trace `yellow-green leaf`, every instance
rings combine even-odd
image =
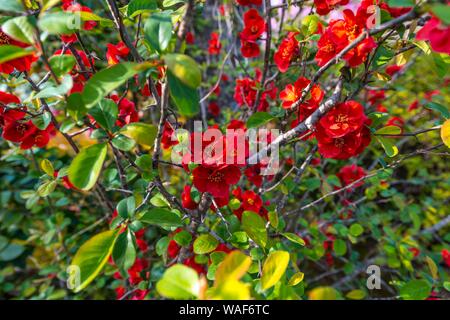
[[[200,283],[199,278],[197,272],[193,269],[181,264],[177,264],[172,266],[164,272],[163,276],[156,285],[156,288],[159,294],[165,297],[175,299],[188,299],[194,297],[198,297],[200,290]]]
[[[438,274],[438,270],[437,266],[433,260],[428,256],[426,256],[426,261],[431,274],[434,280],[439,278]]]
[[[153,146],[154,142],[157,133],[157,129],[154,125],[138,122],[134,122],[136,123],[131,123],[125,126],[121,131],[122,134],[134,140],[138,144],[149,147]]]
[[[229,279],[239,280],[247,271],[251,264],[251,258],[247,256],[241,252],[236,250],[228,254],[224,260],[220,263],[216,271],[215,276],[215,286],[219,285],[223,283]]]
[[[82,245],[77,252],[70,265],[79,269],[79,273],[75,273],[74,277],[79,277],[78,281],[76,281],[77,285],[74,289],[75,293],[84,289],[100,272],[106,263],[112,252],[116,240],[119,233],[117,229],[103,232],[96,235]]]
[[[441,128],[441,132],[440,132],[442,140],[446,146],[450,148],[450,119],[449,119],[445,121]]]
[[[47,159],[45,159],[41,161],[40,164],[41,169],[48,175],[51,177],[53,177],[54,173],[54,169],[52,163]]]
[[[199,254],[206,254],[215,250],[219,243],[218,240],[211,235],[209,234],[203,234],[196,238],[194,242],[193,247],[194,253]]]
[[[265,220],[257,214],[251,211],[244,211],[242,218],[242,228],[252,240],[260,246],[265,248],[267,241],[267,233]]]
[[[347,293],[346,296],[348,299],[357,300],[361,300],[365,298],[366,294],[363,290],[357,289],[356,289]]]
[[[199,67],[197,62],[190,57],[186,55],[182,54],[168,54],[164,56],[164,60],[166,63],[168,68],[174,76],[178,79],[183,83],[188,86],[195,89],[201,84],[201,71]]]
[[[335,300],[337,299],[339,295],[337,291],[334,288],[330,287],[318,287],[311,290],[308,294],[308,296],[310,300]]]
[[[264,291],[265,290],[275,285],[281,278],[284,274],[289,263],[289,253],[285,251],[272,251],[269,255],[264,264],[262,269],[261,286]]]
[[[292,276],[288,282],[288,286],[295,286],[303,281],[304,277],[304,273],[300,272],[297,272]]]

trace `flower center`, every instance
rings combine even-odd
[[[347,122],[348,120],[348,115],[343,114],[339,114],[336,118],[336,122],[341,123]]]
[[[337,148],[342,148],[344,146],[345,142],[343,138],[339,138],[335,139],[334,143]]]
[[[0,32],[0,45],[5,45],[10,43],[9,37],[4,33],[2,32]]]
[[[250,199],[247,200],[248,204],[250,205],[254,205],[254,200],[250,198]]]
[[[214,183],[222,182],[224,177],[224,174],[220,172],[214,172],[213,174],[209,175],[208,180],[211,182],[216,182]]]

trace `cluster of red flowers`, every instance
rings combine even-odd
[[[274,61],[278,68],[280,72],[285,73],[288,69],[290,64],[295,58],[299,53],[299,43],[296,37],[299,34],[295,32],[290,32],[287,37],[283,39],[277,51],[274,55]]]
[[[250,5],[260,6],[262,4],[262,0],[237,0],[237,2],[239,5],[246,6],[252,6]]]
[[[11,74],[15,70],[22,72],[29,71],[33,62],[37,60],[37,56],[34,53],[30,52],[30,54],[26,56],[10,60],[0,64],[0,73]],[[23,48],[31,47],[29,45],[14,39],[9,36],[0,29],[0,45],[11,45]]]
[[[437,17],[433,16],[431,18],[417,34],[415,39],[422,40],[429,40],[431,48],[436,52],[445,53],[450,55],[450,25],[446,25],[440,20]]]
[[[62,8],[64,11],[71,12],[83,12],[92,13],[91,9],[85,6],[80,5],[80,4],[73,0],[63,0]],[[62,34],[61,40],[66,43],[72,43],[77,41],[77,36],[74,32],[73,34],[63,35]],[[83,30],[87,31],[91,30],[97,26],[97,22],[95,21],[85,21],[83,25]]]
[[[41,148],[45,147],[48,143],[50,139],[50,136],[55,134],[53,125],[49,124],[46,129],[41,130],[35,126],[31,120],[25,119],[26,113],[23,111],[15,109],[9,109],[7,105],[10,104],[20,104],[19,98],[13,95],[4,92],[0,92],[0,127],[3,131],[1,136],[6,140],[20,144],[20,149],[29,149],[35,146]]]
[[[320,120],[316,127],[316,131],[315,135],[317,139],[319,152],[324,158],[343,159],[347,159],[359,154],[370,144],[371,138],[369,127],[370,121],[365,115],[363,106],[354,101],[348,101],[337,105]]]
[[[365,170],[361,167],[360,167],[355,164],[351,164],[353,165],[348,165],[341,168],[337,175],[341,182],[343,188],[344,187],[360,179],[366,175],[366,174]],[[353,188],[356,188],[364,184],[364,183],[365,182],[361,181],[354,184]]]
[[[367,18],[367,1],[363,3],[359,8],[356,15],[350,10],[343,10],[344,19],[331,20],[318,42],[318,50],[315,59],[319,67],[324,65],[333,58],[348,45],[353,41],[364,31]],[[343,58],[345,59],[350,67],[355,67],[366,61],[367,55],[376,47],[376,43],[372,37],[367,37],[354,48],[345,54]]]
[[[256,41],[258,40],[261,35],[265,32],[266,28],[266,24],[265,20],[261,17],[256,9],[251,9],[245,12],[243,17],[244,23],[244,28],[240,34],[241,46],[241,52],[243,56],[247,58],[258,57],[260,53],[259,47]]]
[[[222,47],[222,43],[221,45],[219,34],[215,32],[212,32],[210,36],[210,40],[208,42],[208,51],[210,55],[219,55]]]
[[[316,8],[316,12],[320,15],[325,15],[327,14],[338,6],[343,5],[347,5],[349,2],[349,0],[314,0],[314,3]]]
[[[269,205],[270,203],[268,202],[264,204],[262,198],[258,194],[251,190],[242,191],[241,187],[237,187],[232,193],[235,198],[240,201],[240,208],[233,210],[233,214],[237,216],[240,221],[245,210],[246,211],[251,211],[258,214],[268,220],[268,210],[262,205]]]
[[[252,108],[256,102],[256,98],[258,91],[258,87],[260,86],[262,78],[262,74],[260,70],[256,69],[255,71],[256,75],[255,80],[247,77],[241,79],[237,79],[235,87],[234,98],[239,106],[246,106]],[[267,99],[269,98],[273,100],[276,99],[277,92],[278,90],[275,86],[275,82],[271,82],[265,86],[266,88],[261,95],[259,104],[257,107],[257,111],[267,111],[269,104]]]

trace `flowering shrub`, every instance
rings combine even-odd
[[[240,0],[210,1],[182,0],[78,1],[0,0],[0,148],[0,298],[53,299],[309,299],[444,299],[449,297],[450,238],[448,149],[450,145],[449,79],[450,57],[450,7],[447,1],[318,0],[300,1]]]

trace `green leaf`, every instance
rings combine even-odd
[[[32,118],[32,121],[35,126],[39,129],[41,130],[45,130],[47,128],[51,121],[51,114],[48,112],[43,112],[43,113],[37,116]]]
[[[213,251],[218,247],[219,241],[211,235],[209,234],[203,234],[196,238],[194,242],[193,247],[194,253],[199,254],[205,254],[209,253]]]
[[[0,48],[0,64],[12,60],[26,56],[30,55],[34,52],[12,45],[1,45]]]
[[[53,177],[55,172],[52,163],[47,159],[43,159],[40,163],[40,167],[48,176]]]
[[[423,300],[427,298],[430,294],[432,289],[432,287],[427,281],[423,280],[411,280],[401,287],[400,291],[400,295],[402,299],[409,300]]]
[[[192,240],[192,235],[187,231],[183,230],[180,232],[176,233],[174,237],[173,238],[178,245],[187,247],[191,242]]]
[[[84,148],[79,152],[73,160],[68,170],[68,177],[72,184],[79,189],[84,190],[89,190],[93,188],[98,178],[107,154],[107,147],[106,143],[101,143]]]
[[[392,7],[412,7],[415,5],[415,1],[413,0],[387,0],[387,4]]]
[[[189,117],[195,116],[200,111],[199,104],[199,95],[197,90],[191,87],[186,85],[175,76],[168,70],[167,75],[170,91],[170,95],[178,109],[181,115]]]
[[[302,29],[305,36],[308,36],[313,34],[317,31],[319,20],[319,18],[315,15],[307,15],[301,22]]]
[[[24,10],[22,3],[22,1],[18,0],[0,0],[0,8],[2,8],[2,10],[12,12],[23,12]]]
[[[246,123],[247,128],[255,128],[263,125],[274,119],[274,117],[268,113],[266,112],[257,112],[253,114],[252,114],[247,121],[247,125]]]
[[[297,235],[293,233],[282,233],[282,235],[290,241],[298,244],[302,246],[305,246],[305,242],[302,238]]]
[[[108,94],[124,83],[129,79],[146,68],[148,67],[143,64],[141,65],[129,62],[123,62],[102,70],[97,73],[87,81],[82,94],[84,103],[86,108],[91,108],[99,102]]]
[[[147,224],[156,225],[163,227],[178,227],[182,226],[182,222],[180,217],[175,213],[165,209],[159,208],[154,208],[147,211],[143,214],[139,220],[143,223]]]
[[[168,69],[172,74],[174,76],[184,84],[194,89],[198,88],[200,86],[202,77],[200,67],[199,69],[198,64],[195,60],[188,56],[183,54],[167,54],[163,57]]]
[[[193,269],[181,264],[177,264],[172,266],[165,271],[161,279],[157,282],[156,287],[159,294],[165,297],[175,299],[187,299],[199,296],[200,284],[199,278],[197,272]]]
[[[134,196],[130,196],[130,197],[123,199],[117,204],[116,208],[119,215],[120,216],[125,219],[129,218],[133,218],[135,212],[136,204]]]
[[[262,271],[261,284],[262,290],[266,290],[271,287],[275,285],[281,278],[284,274],[289,263],[289,253],[285,251],[272,251],[264,263]]]
[[[382,128],[381,128],[376,131],[375,134],[380,135],[397,135],[401,133],[401,128],[397,126],[387,126]]]
[[[48,85],[34,96],[35,99],[42,98],[53,98],[57,97],[60,98],[67,94],[72,88],[73,86],[73,79],[70,75],[66,75],[58,86],[51,84]]]
[[[14,243],[10,243],[0,251],[0,261],[11,261],[17,258],[18,257],[25,251],[25,247],[21,245]]]
[[[49,63],[51,67],[55,74],[59,77],[65,74],[70,72],[72,70],[76,63],[75,57],[71,55],[54,55],[56,56],[52,56],[49,60]]]
[[[172,21],[170,15],[166,13],[154,13],[146,20],[144,27],[144,32],[145,38],[153,49],[159,52],[164,51],[167,47],[170,41],[172,34]]]
[[[26,16],[20,16],[22,17],[17,17],[10,19],[4,23],[1,27],[3,32],[15,39],[27,44],[34,44],[34,28]]]
[[[423,106],[425,106],[425,107],[433,110],[438,112],[446,119],[450,119],[450,112],[448,108],[436,102],[429,102]]]
[[[55,180],[46,180],[39,186],[37,190],[37,194],[41,197],[46,197],[50,194],[55,190],[57,184]]]
[[[81,121],[86,114],[87,110],[84,104],[81,93],[77,92],[68,96],[67,101],[66,108],[69,115],[76,121]]]
[[[450,25],[450,8],[448,5],[442,4],[434,4],[431,9],[435,16],[437,16],[444,24],[449,25]]]
[[[41,16],[38,22],[38,25],[41,30],[53,35],[65,35],[72,34],[82,29],[83,23],[82,23],[80,15],[72,12],[62,11],[56,12],[47,12]]]
[[[129,2],[127,9],[127,15],[130,19],[131,18],[144,12],[157,9],[157,4],[156,0],[133,0]]]
[[[378,136],[377,135],[377,140],[379,141],[385,152],[388,157],[395,157],[398,153],[399,151],[397,147],[394,143],[395,140],[391,139],[393,138],[389,138]]]
[[[333,249],[336,255],[338,256],[342,256],[346,254],[347,250],[346,242],[344,240],[340,239],[336,239],[333,244]]]
[[[134,244],[134,240],[131,231],[127,230],[127,232],[124,232],[119,235],[113,249],[112,254],[113,259],[115,264],[121,268],[127,270],[132,267],[135,261],[136,257],[136,248]]]
[[[251,211],[244,211],[242,218],[242,228],[252,240],[260,246],[265,247],[267,243],[267,231],[265,226],[265,222],[263,218],[257,214]]]
[[[79,284],[74,288],[74,292],[78,292],[84,289],[100,272],[106,263],[111,254],[118,235],[118,230],[109,230],[96,235],[84,243],[78,250],[70,265],[79,268]]]
[[[149,147],[153,146],[156,136],[157,132],[157,128],[153,125],[145,123],[139,122],[135,122],[129,124],[122,128],[120,132],[124,135],[134,140],[138,144]]]
[[[115,148],[116,148],[123,151],[128,151],[132,150],[135,146],[136,144],[134,140],[129,138],[124,135],[120,134],[116,135],[111,141],[111,142]],[[136,165],[140,166],[139,164]]]
[[[364,231],[363,227],[360,224],[356,223],[355,223],[350,226],[349,231],[352,236],[357,237],[361,235]]]
[[[116,103],[110,99],[102,99],[98,104],[89,110],[89,114],[93,117],[100,126],[109,131],[112,131],[118,116],[118,107]]]

